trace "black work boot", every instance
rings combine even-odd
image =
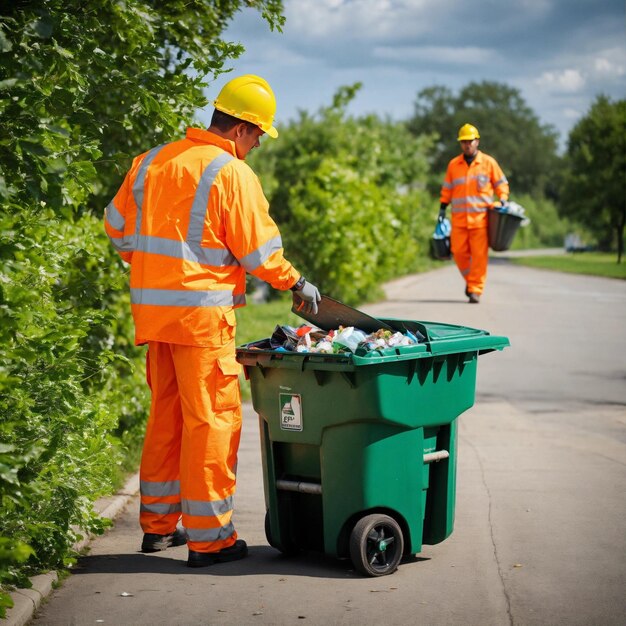
[[[146,553],[151,553],[161,551],[171,547],[185,545],[187,542],[187,537],[184,529],[178,528],[172,533],[167,535],[163,535],[152,533],[145,533],[143,539],[141,548],[141,552]]]
[[[247,543],[243,540],[236,540],[235,544],[229,547],[216,552],[205,553],[189,550],[187,566],[196,568],[214,565],[218,563],[222,563],[239,560],[244,558],[248,555]]]
[[[471,292],[468,294],[469,302],[470,303],[479,303],[480,301],[480,294],[479,294]]]

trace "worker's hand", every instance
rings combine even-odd
[[[294,291],[293,296],[293,301],[295,306],[298,311],[302,311],[306,313],[311,313],[315,315],[318,313],[318,303],[321,299],[320,293],[316,286],[306,280],[300,290]]]
[[[502,210],[506,210],[508,206],[508,201],[504,199],[503,199],[500,200]]]
[[[438,218],[440,221],[444,219],[445,219],[446,213],[446,206],[441,206],[439,210]]]

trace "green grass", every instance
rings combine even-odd
[[[589,275],[626,280],[626,263],[623,259],[621,264],[617,264],[617,254],[606,253],[586,252],[584,253],[569,253],[562,255],[552,256],[520,257],[510,259],[514,263],[526,266],[564,272]]]
[[[290,291],[279,299],[261,304],[254,304],[250,303],[246,306],[236,309],[237,323],[237,332],[236,343],[240,345],[271,336],[277,325],[285,325],[298,326],[306,321],[291,312],[292,299]]]

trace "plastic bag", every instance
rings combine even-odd
[[[435,230],[433,234],[433,239],[440,239],[449,238],[451,233],[451,224],[449,218],[444,218],[442,219],[438,219],[436,225]]]
[[[354,352],[359,344],[366,339],[366,333],[353,327],[346,327],[341,329],[334,338],[333,342]]]

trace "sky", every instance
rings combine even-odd
[[[456,93],[469,82],[496,81],[517,88],[543,124],[550,124],[559,132],[563,146],[573,125],[586,113],[597,95],[604,94],[614,99],[626,99],[626,2],[615,0],[284,0],[285,23],[282,33],[272,31],[256,10],[246,8],[238,14],[223,35],[226,40],[242,43],[246,50],[240,58],[227,64],[234,71],[220,77],[206,90],[211,102],[225,83],[238,74],[251,73],[264,77],[272,87],[278,100],[275,124],[295,119],[301,110],[314,114],[320,107],[329,105],[338,87],[361,82],[363,86],[349,106],[348,113],[357,116],[373,113],[396,120],[410,119],[419,90],[441,84]],[[208,122],[212,109],[211,105],[199,114],[200,121]]]

